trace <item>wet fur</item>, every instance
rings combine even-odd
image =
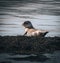
[[[35,29],[30,21],[25,21],[23,24],[24,28],[25,26],[25,31],[24,35],[29,36],[39,36],[43,37],[49,32],[45,30],[41,30]]]

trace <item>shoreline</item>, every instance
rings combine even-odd
[[[35,54],[39,55],[37,54],[48,53],[52,53],[57,50],[60,50],[60,37],[34,37],[20,36],[0,36],[0,53],[12,53],[25,54]]]

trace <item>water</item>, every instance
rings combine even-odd
[[[35,56],[37,56],[32,54],[30,55],[25,55],[15,54],[15,55],[11,53],[5,54],[7,53],[1,53],[0,56],[0,62],[3,63],[60,63],[60,51],[55,51],[54,53],[50,54],[45,54],[39,55],[41,56],[36,58]],[[33,57],[33,58],[32,59],[32,57]],[[48,58],[50,59],[47,59]],[[34,61],[34,59],[35,59],[35,60]],[[37,62],[37,60],[38,60],[38,61]],[[42,62],[42,60],[43,60],[43,61]]]
[[[0,0],[0,34],[1,36],[10,35],[8,36],[12,35],[16,36],[17,35],[23,35],[24,33],[24,27],[22,25],[23,22],[27,20],[31,21],[35,28],[40,29],[47,30],[50,32],[46,35],[49,36],[60,36],[60,3],[59,5],[60,1],[58,0],[36,0],[38,1],[32,0],[19,0],[21,1],[17,0],[9,0],[11,1],[7,0]]]

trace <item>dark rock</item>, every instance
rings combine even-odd
[[[0,36],[0,53],[3,52],[9,52],[10,54],[10,52],[14,53],[12,52],[16,53],[25,54],[29,54],[33,53],[36,54],[43,53],[47,53],[54,52],[56,50],[60,50],[60,37],[34,37],[20,36]]]

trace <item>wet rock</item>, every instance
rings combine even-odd
[[[34,53],[35,54],[44,53],[48,52],[46,53],[54,52],[56,50],[60,50],[60,37],[34,37],[20,36],[0,36],[0,53],[3,52],[11,53],[10,52],[14,53],[12,52],[16,53],[25,54],[29,54]]]

